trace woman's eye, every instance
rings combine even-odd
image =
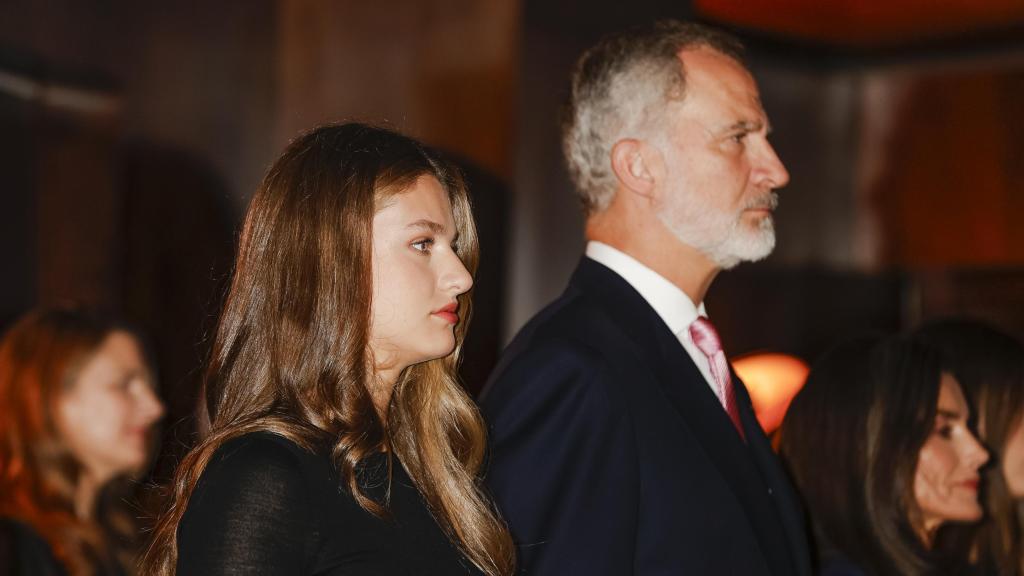
[[[952,427],[947,425],[941,426],[934,431],[941,437],[946,438],[946,439],[951,438],[952,434]]]
[[[412,247],[420,252],[429,253],[430,249],[434,243],[434,239],[423,239],[412,243]]]
[[[742,144],[748,133],[742,132],[731,136],[731,140],[739,144]]]

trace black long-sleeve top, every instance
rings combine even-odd
[[[257,432],[233,439],[219,448],[198,481],[178,529],[177,575],[230,576],[326,575],[349,576],[427,576],[482,575],[447,538],[397,459],[393,466],[388,499],[387,457],[380,453],[369,458],[359,472],[360,483],[370,497],[379,502],[388,502],[389,518],[381,519],[363,510],[350,495],[326,453],[312,454],[283,437],[267,432]]]

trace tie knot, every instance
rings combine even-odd
[[[706,318],[700,316],[690,325],[689,330],[690,335],[694,343],[706,356],[711,357],[722,351],[721,343],[717,332],[712,323]]]

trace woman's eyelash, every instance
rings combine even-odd
[[[430,238],[431,239],[424,239],[416,241],[412,243],[412,247],[417,250],[423,252],[429,252],[431,247],[434,243],[434,239]]]

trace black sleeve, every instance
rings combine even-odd
[[[183,576],[199,575],[208,576],[266,576],[308,574],[311,569],[309,558],[316,536],[316,522],[310,500],[309,488],[298,448],[267,434],[253,434],[229,442],[219,449],[198,482],[178,529],[177,574]]]

